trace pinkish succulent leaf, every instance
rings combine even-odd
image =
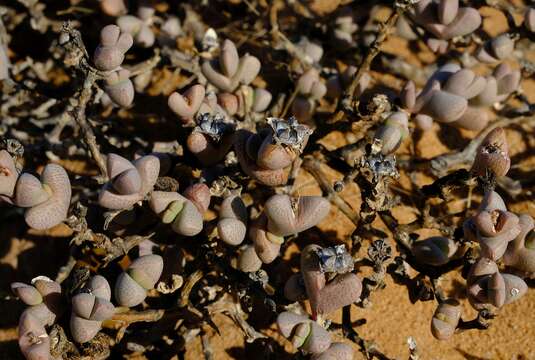
[[[461,316],[461,305],[456,299],[448,299],[439,304],[433,316],[431,323],[431,331],[434,337],[439,340],[447,340],[452,337],[456,329]]]
[[[14,203],[20,207],[32,207],[40,204],[46,201],[50,198],[52,194],[48,190],[44,188],[40,180],[34,176],[28,173],[23,173],[18,177],[15,193]]]
[[[247,245],[240,253],[238,260],[238,267],[241,271],[246,272],[256,272],[261,268],[262,262],[256,253],[255,249],[252,245]]]
[[[71,187],[68,175],[61,165],[53,164],[48,164],[44,169],[41,177],[41,181],[50,191],[51,195],[46,201],[30,208],[26,210],[25,215],[26,222],[32,229],[42,230],[50,228],[57,225],[66,219],[70,203],[71,195]]]

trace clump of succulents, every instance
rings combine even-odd
[[[374,138],[381,141],[381,153],[384,155],[392,154],[399,148],[403,140],[407,138],[409,134],[408,123],[408,116],[405,112],[397,111],[389,114],[385,122],[377,130],[374,136]]]
[[[514,40],[507,34],[502,34],[498,36],[489,40],[481,46],[478,50],[476,54],[477,59],[482,62],[487,63],[496,63],[506,59],[511,56],[514,50]]]
[[[307,123],[310,122],[311,118],[315,111],[316,103],[325,96],[327,89],[325,85],[321,80],[319,73],[316,69],[311,68],[301,75],[297,81],[296,88],[298,95],[292,104],[292,112],[299,121]]]
[[[70,320],[70,329],[74,340],[79,343],[84,343],[93,339],[100,330],[102,321],[106,320],[112,317],[115,311],[114,305],[110,302],[111,296],[111,289],[107,280],[103,277],[99,275],[94,275],[88,282],[83,290],[71,298],[72,306],[72,312]]]
[[[163,269],[163,260],[161,256],[154,254],[149,255],[144,255],[134,260],[124,272],[120,274],[116,281],[114,289],[114,295],[115,299],[120,306],[131,307],[137,306],[143,302],[147,295],[147,291],[154,288],[162,273]]]
[[[18,282],[11,284],[11,289],[23,302],[29,306],[22,314],[19,320],[18,333],[19,337],[18,341],[20,349],[26,359],[31,360],[48,359],[52,358],[50,352],[51,342],[45,327],[55,323],[56,319],[61,313],[63,309],[61,290],[61,286],[47,277],[41,276],[32,280],[31,285]]]
[[[460,6],[459,0],[420,0],[409,11],[410,18],[416,23],[432,34],[432,38],[428,39],[428,44],[433,51],[445,52],[448,45],[448,41],[454,38],[469,35],[481,26],[482,20],[481,16],[478,10],[474,8]]]
[[[312,312],[312,318],[316,320],[317,316],[325,315],[359,300],[362,289],[362,281],[352,272],[353,268],[353,259],[346,251],[342,244],[333,248],[323,248],[317,245],[308,245],[301,253],[301,272],[290,277],[285,285],[284,294],[290,301],[301,301],[308,298]],[[330,276],[327,282],[327,275],[336,275],[334,277]]]
[[[169,107],[178,115],[184,124],[193,124],[195,117],[205,113],[218,114],[228,117],[238,116],[242,118],[251,113],[262,113],[267,109],[272,99],[271,93],[265,89],[249,86],[259,73],[261,65],[259,60],[255,57],[247,54],[241,57],[238,54],[235,44],[229,40],[225,40],[221,47],[218,60],[205,61],[202,66],[202,72],[209,84],[218,90],[217,94],[198,84],[191,87],[182,95],[176,92],[172,93],[168,100]]]
[[[317,196],[303,196],[296,198],[292,198],[287,195],[273,195],[265,203],[263,212],[249,226],[249,237],[254,246],[247,246],[240,256],[239,263],[239,267],[242,271],[251,272],[257,271],[261,267],[262,263],[268,264],[274,261],[279,255],[280,248],[284,241],[284,237],[304,231],[316,225],[326,217],[330,209],[330,203],[324,198]]]
[[[420,122],[427,123],[432,120],[462,128],[479,131],[487,125],[489,119],[484,108],[503,101],[518,88],[520,80],[520,73],[511,69],[508,65],[502,64],[495,68],[492,75],[484,77],[477,75],[469,69],[463,69],[452,62],[441,67],[431,76],[423,89],[417,93],[414,83],[410,81],[406,84],[401,94],[401,101],[406,110],[420,118]]]
[[[123,33],[127,33],[131,35],[136,45],[146,48],[151,47],[155,41],[155,34],[152,27],[154,20],[155,9],[151,6],[142,4],[138,8],[136,15],[126,15],[120,16],[117,20],[117,24]]]
[[[233,195],[226,196],[220,206],[219,213],[219,219],[217,225],[218,235],[221,240],[227,244],[236,246],[242,243],[245,238],[247,230],[247,222],[248,216],[246,207],[240,196],[232,194]]]
[[[29,173],[24,172],[19,174],[12,156],[6,150],[0,150],[0,198],[5,201],[19,207],[26,208],[25,215],[25,220],[29,227],[39,230],[42,230],[54,227],[66,219],[70,203],[71,195],[71,188],[68,175],[61,165],[53,164],[46,165],[41,174],[40,179]]]
[[[303,353],[312,355],[310,359],[319,360],[335,359],[346,360],[353,359],[353,349],[348,344],[332,342],[330,333],[323,327],[316,322],[309,319],[307,316],[294,313],[289,311],[286,311],[279,314],[277,318],[277,323],[279,330],[284,337],[291,341],[293,346],[301,350]]]
[[[348,87],[353,77],[357,73],[357,68],[354,66],[347,66],[344,71],[339,74],[333,75],[327,80],[326,85],[327,91],[326,96],[333,99],[339,99],[343,93],[344,89]],[[371,80],[369,73],[364,73],[360,80],[356,90],[356,95],[359,96],[363,93],[368,86]]]
[[[114,103],[124,107],[128,106],[133,102],[134,96],[134,87],[130,78],[130,72],[120,67],[124,60],[125,54],[132,46],[133,40],[131,35],[122,31],[117,25],[107,25],[101,30],[100,37],[100,44],[96,49],[93,57],[93,61],[97,69],[107,73],[105,80],[104,91]]]
[[[146,155],[132,162],[116,154],[111,153],[107,155],[106,162],[108,175],[110,179],[102,188],[99,195],[99,205],[106,208],[114,210],[128,209],[137,203],[145,199],[146,195],[152,190],[157,180],[160,168],[160,160],[155,155]]]

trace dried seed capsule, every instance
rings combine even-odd
[[[477,150],[476,155],[472,169],[472,173],[477,176],[486,176],[488,170],[497,176],[505,176],[509,170],[511,161],[508,152],[508,145],[506,139],[504,128],[498,127],[491,131],[485,138]]]

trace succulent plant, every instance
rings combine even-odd
[[[204,113],[197,117],[197,125],[187,139],[187,147],[205,166],[214,165],[222,161],[230,150],[234,142],[234,124],[226,122],[223,116],[218,114],[212,115],[208,113]]]
[[[10,154],[5,150],[0,150],[0,199],[10,203],[14,202],[10,199],[13,197],[15,190],[16,183],[19,175],[17,168],[16,168],[14,160]]]
[[[25,314],[29,314],[36,319],[44,326],[52,325],[61,313],[62,309],[61,287],[59,284],[44,276],[33,278],[30,285],[24,283],[16,282],[11,284],[11,291],[20,298],[23,302],[29,306],[24,312]]]
[[[181,235],[188,236],[193,236],[199,234],[203,227],[203,217],[197,206],[190,200],[183,196],[175,192],[154,191],[149,200],[149,205],[154,212],[159,215],[163,223],[171,225],[172,230]]]
[[[503,259],[505,264],[521,272],[526,273],[529,277],[533,277],[535,273],[535,239],[534,232],[532,231],[535,225],[532,217],[527,214],[521,214],[519,218],[520,233],[518,235],[513,241],[509,242],[506,252],[504,254]]]
[[[407,138],[409,134],[408,123],[408,117],[406,113],[401,111],[397,111],[390,114],[382,126],[378,128],[374,136],[375,139],[381,140],[382,144],[381,151],[382,155],[388,155],[394,153],[400,146],[403,140]]]
[[[99,0],[101,10],[107,15],[116,17],[124,14],[127,12],[127,8],[125,4],[124,0]]]
[[[255,272],[260,270],[262,264],[261,260],[257,254],[255,248],[251,245],[244,245],[240,250],[238,258],[238,269],[244,272]]]
[[[91,278],[83,291],[75,295],[72,299],[72,312],[70,320],[70,328],[74,341],[78,343],[84,343],[93,339],[100,330],[102,321],[106,320],[112,317],[115,311],[114,305],[110,302],[111,296],[111,289],[107,280],[99,274]]]
[[[136,16],[132,15],[126,15],[120,16],[117,20],[117,24],[123,33],[127,33],[131,35],[135,44],[145,48],[151,47],[155,41],[155,35],[151,27],[154,18],[155,10],[153,7],[145,5],[139,5]]]
[[[520,83],[521,75],[518,70],[512,70],[506,63],[502,63],[494,69],[492,76],[486,76],[487,84],[485,88],[475,99],[476,104],[483,106],[489,106],[502,101],[506,100],[509,95],[518,89]]]
[[[261,63],[256,57],[246,54],[240,58],[238,52],[234,43],[229,40],[225,40],[221,47],[218,62],[206,61],[202,64],[201,69],[203,74],[212,85],[223,91],[232,93],[240,85],[247,85],[253,81],[260,71]]]
[[[450,63],[441,67],[429,78],[427,83],[421,92],[417,93],[413,82],[409,81],[401,92],[401,100],[405,109],[412,113],[426,116],[443,123],[448,123],[457,127],[478,131],[485,127],[488,122],[488,116],[482,108],[504,100],[519,86],[520,73],[513,71],[505,64],[499,65],[494,71],[492,76],[482,77],[467,69],[461,69],[458,65]]]
[[[327,88],[326,96],[333,99],[340,98],[345,88],[347,88],[351,82],[352,79],[357,72],[357,68],[354,66],[347,66],[344,71],[339,74],[331,76],[326,83],[326,90]],[[368,86],[371,80],[369,73],[364,73],[361,78],[355,92],[356,96],[360,96],[365,90]]]
[[[468,288],[467,292],[470,303],[476,310],[480,310],[490,306],[498,308],[515,301],[522,297],[527,291],[527,286],[523,279],[517,276],[510,274],[503,274],[499,272],[496,264],[490,259],[482,257],[471,268],[467,282]]]
[[[315,354],[311,356],[311,360],[352,360],[354,357],[354,352],[351,346],[343,343],[332,343],[327,350],[320,354]]]
[[[447,299],[440,303],[434,313],[431,323],[431,331],[434,337],[439,340],[447,340],[452,337],[460,320],[462,308],[460,303],[454,299]]]
[[[291,117],[286,121],[282,119],[274,118],[268,118],[267,121],[271,129],[264,129],[255,134],[245,130],[241,130],[236,133],[236,140],[234,144],[234,148],[241,166],[244,172],[251,177],[268,186],[274,186],[286,184],[290,167],[295,158],[301,153],[312,131],[305,125],[300,125],[295,118]]]
[[[520,232],[519,220],[517,216],[507,210],[500,196],[494,192],[489,192],[485,194],[486,198],[482,203],[476,214],[471,218],[465,221],[464,227],[465,237],[470,240],[479,242],[482,256],[489,258],[495,261],[501,258],[507,249],[508,243],[517,237]]]
[[[334,22],[333,37],[336,43],[340,48],[345,47],[349,47],[357,45],[353,38],[354,34],[358,31],[358,25],[355,21],[351,7],[344,7],[338,12]]]
[[[183,191],[183,196],[192,201],[197,208],[200,213],[203,214],[207,211],[210,205],[211,197],[211,193],[209,187],[204,183],[197,183],[189,186]]]
[[[450,261],[454,257],[458,250],[458,245],[451,239],[440,236],[435,236],[424,240],[415,242],[412,247],[411,251],[417,260],[422,263],[434,266],[439,266],[444,265]]]
[[[326,351],[331,345],[331,337],[328,331],[326,330],[316,322],[310,320],[307,316],[301,315],[286,311],[279,314],[277,318],[277,323],[279,330],[283,336],[291,341],[294,347],[301,349],[303,352],[313,354],[320,354]]]
[[[301,253],[301,276],[312,311],[312,316],[315,320],[318,315],[330,313],[347,305],[354,303],[359,299],[362,289],[362,282],[355,274],[351,273],[353,266],[352,262],[344,269],[345,273],[338,274],[335,278],[327,282],[324,260],[321,255],[324,251],[319,245],[308,245]],[[294,278],[290,278],[291,283],[285,287],[285,294],[299,295],[296,297],[301,300],[303,297],[299,292],[300,286],[293,289],[289,288],[295,284],[299,285],[300,281]],[[295,297],[289,300],[297,300]]]
[[[30,313],[24,312],[19,319],[18,332],[18,342],[21,352],[27,360],[47,360],[52,359],[50,351],[51,342],[44,325],[40,320]]]
[[[97,69],[104,71],[109,71],[114,70],[120,66],[124,60],[125,53],[129,50],[133,43],[133,39],[131,35],[120,31],[122,30],[116,25],[107,25],[101,30],[100,37],[100,44],[96,49],[93,58],[94,63]]]
[[[409,12],[410,16],[415,22],[423,27],[435,37],[440,40],[449,40],[456,37],[468,35],[476,30],[482,24],[482,19],[477,9],[469,7],[459,7],[459,0],[420,0]]]
[[[102,188],[99,195],[99,205],[106,208],[116,210],[129,208],[138,202],[143,200],[148,193],[152,190],[157,180],[160,168],[160,162],[157,156],[151,155],[144,156],[136,160],[132,163],[126,159],[116,154],[110,153],[106,158],[108,175],[110,179]]]
[[[531,32],[535,32],[535,8],[531,7],[528,7],[525,12],[524,17],[524,24],[525,28]]]
[[[310,68],[298,78],[296,89],[298,95],[292,104],[292,112],[297,119],[302,122],[308,122],[311,118],[315,110],[316,102],[325,96],[327,89],[325,85],[321,80],[318,72],[315,68]]]
[[[315,64],[319,63],[323,55],[323,48],[320,44],[313,42],[306,36],[301,36],[300,40],[294,45],[303,53],[306,60],[309,64]]]
[[[284,241],[284,237],[292,234],[296,234],[316,225],[326,217],[330,208],[330,204],[326,199],[316,196],[306,196],[295,199],[291,198],[287,195],[274,195],[266,201],[264,211],[249,225],[249,237],[254,246],[255,256],[255,263],[260,267],[261,263],[269,264],[276,259],[279,254],[281,245]],[[261,261],[260,265],[256,260],[257,257]]]
[[[505,176],[510,168],[511,160],[508,153],[508,145],[506,139],[504,128],[499,127],[492,130],[485,138],[477,149],[476,156],[471,170],[474,175],[484,177],[489,172],[497,176]]]
[[[0,81],[4,80],[9,78],[9,69],[11,65],[9,58],[7,54],[7,50],[3,44],[2,40],[0,40]]]
[[[169,96],[168,101],[168,105],[171,109],[174,112],[180,117],[182,122],[186,124],[189,123],[193,123],[195,116],[199,110],[203,101],[205,97],[205,87],[199,84],[196,84],[191,87],[182,95],[176,92],[174,92]]]
[[[147,290],[152,289],[159,279],[163,270],[163,258],[158,255],[152,254],[141,256],[132,262],[125,272],[121,273],[117,279],[114,290],[114,295],[116,300],[119,305],[127,307],[132,307],[141,304],[147,296]]]
[[[306,316],[286,311],[279,314],[277,318],[277,323],[279,330],[284,337],[291,341],[293,346],[298,348],[306,354],[312,354],[311,359],[318,360],[349,360],[353,359],[353,349],[349,345],[342,343],[335,343],[331,342],[331,336],[329,332],[317,323],[311,320]]]
[[[220,207],[219,214],[219,220],[217,225],[218,235],[222,241],[230,245],[238,245],[242,243],[245,237],[247,229],[247,209],[240,196],[236,195],[232,195],[225,197]]]
[[[119,106],[126,107],[132,104],[134,97],[134,93],[135,93],[133,84],[129,77],[130,75],[130,71],[124,69],[120,69],[120,70],[110,73],[107,77],[105,81],[105,85],[104,89],[106,93],[114,103],[118,104]]]
[[[513,53],[515,44],[514,42],[508,34],[503,34],[491,39],[482,45],[478,50],[476,54],[477,59],[482,62],[487,63],[494,63],[499,62],[509,57]]]
[[[183,33],[183,30],[179,18],[176,16],[170,15],[172,16],[167,17],[160,27],[160,31],[157,37],[158,43],[163,46],[172,46],[170,47],[176,46],[176,38]]]
[[[60,165],[54,164],[47,164],[41,175],[40,180],[28,173],[22,173],[19,177],[16,184],[14,202],[18,206],[28,208],[25,213],[25,221],[32,229],[42,230],[50,228],[60,223],[66,219],[70,203],[71,195],[71,188],[69,178],[65,170]]]
[[[316,225],[326,217],[330,209],[330,205],[329,201],[322,197],[316,196],[304,196],[294,199],[286,195],[274,195],[266,201],[264,212],[267,217],[267,230],[274,235],[283,237],[289,235],[296,234]]]

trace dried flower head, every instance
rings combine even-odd
[[[318,249],[317,254],[319,261],[320,271],[324,273],[334,273],[341,274],[349,272],[353,270],[354,265],[354,261],[351,255],[346,250],[344,245],[337,245],[337,246]]]
[[[472,168],[472,173],[477,176],[486,176],[489,172],[497,176],[505,176],[510,168],[511,160],[508,153],[508,145],[506,139],[504,128],[498,127],[491,131],[485,138],[478,148]]]
[[[271,117],[267,118],[267,122],[272,129],[274,143],[289,146],[301,152],[306,144],[308,137],[314,132],[309,127],[298,123],[296,118],[292,116],[287,120]]]

